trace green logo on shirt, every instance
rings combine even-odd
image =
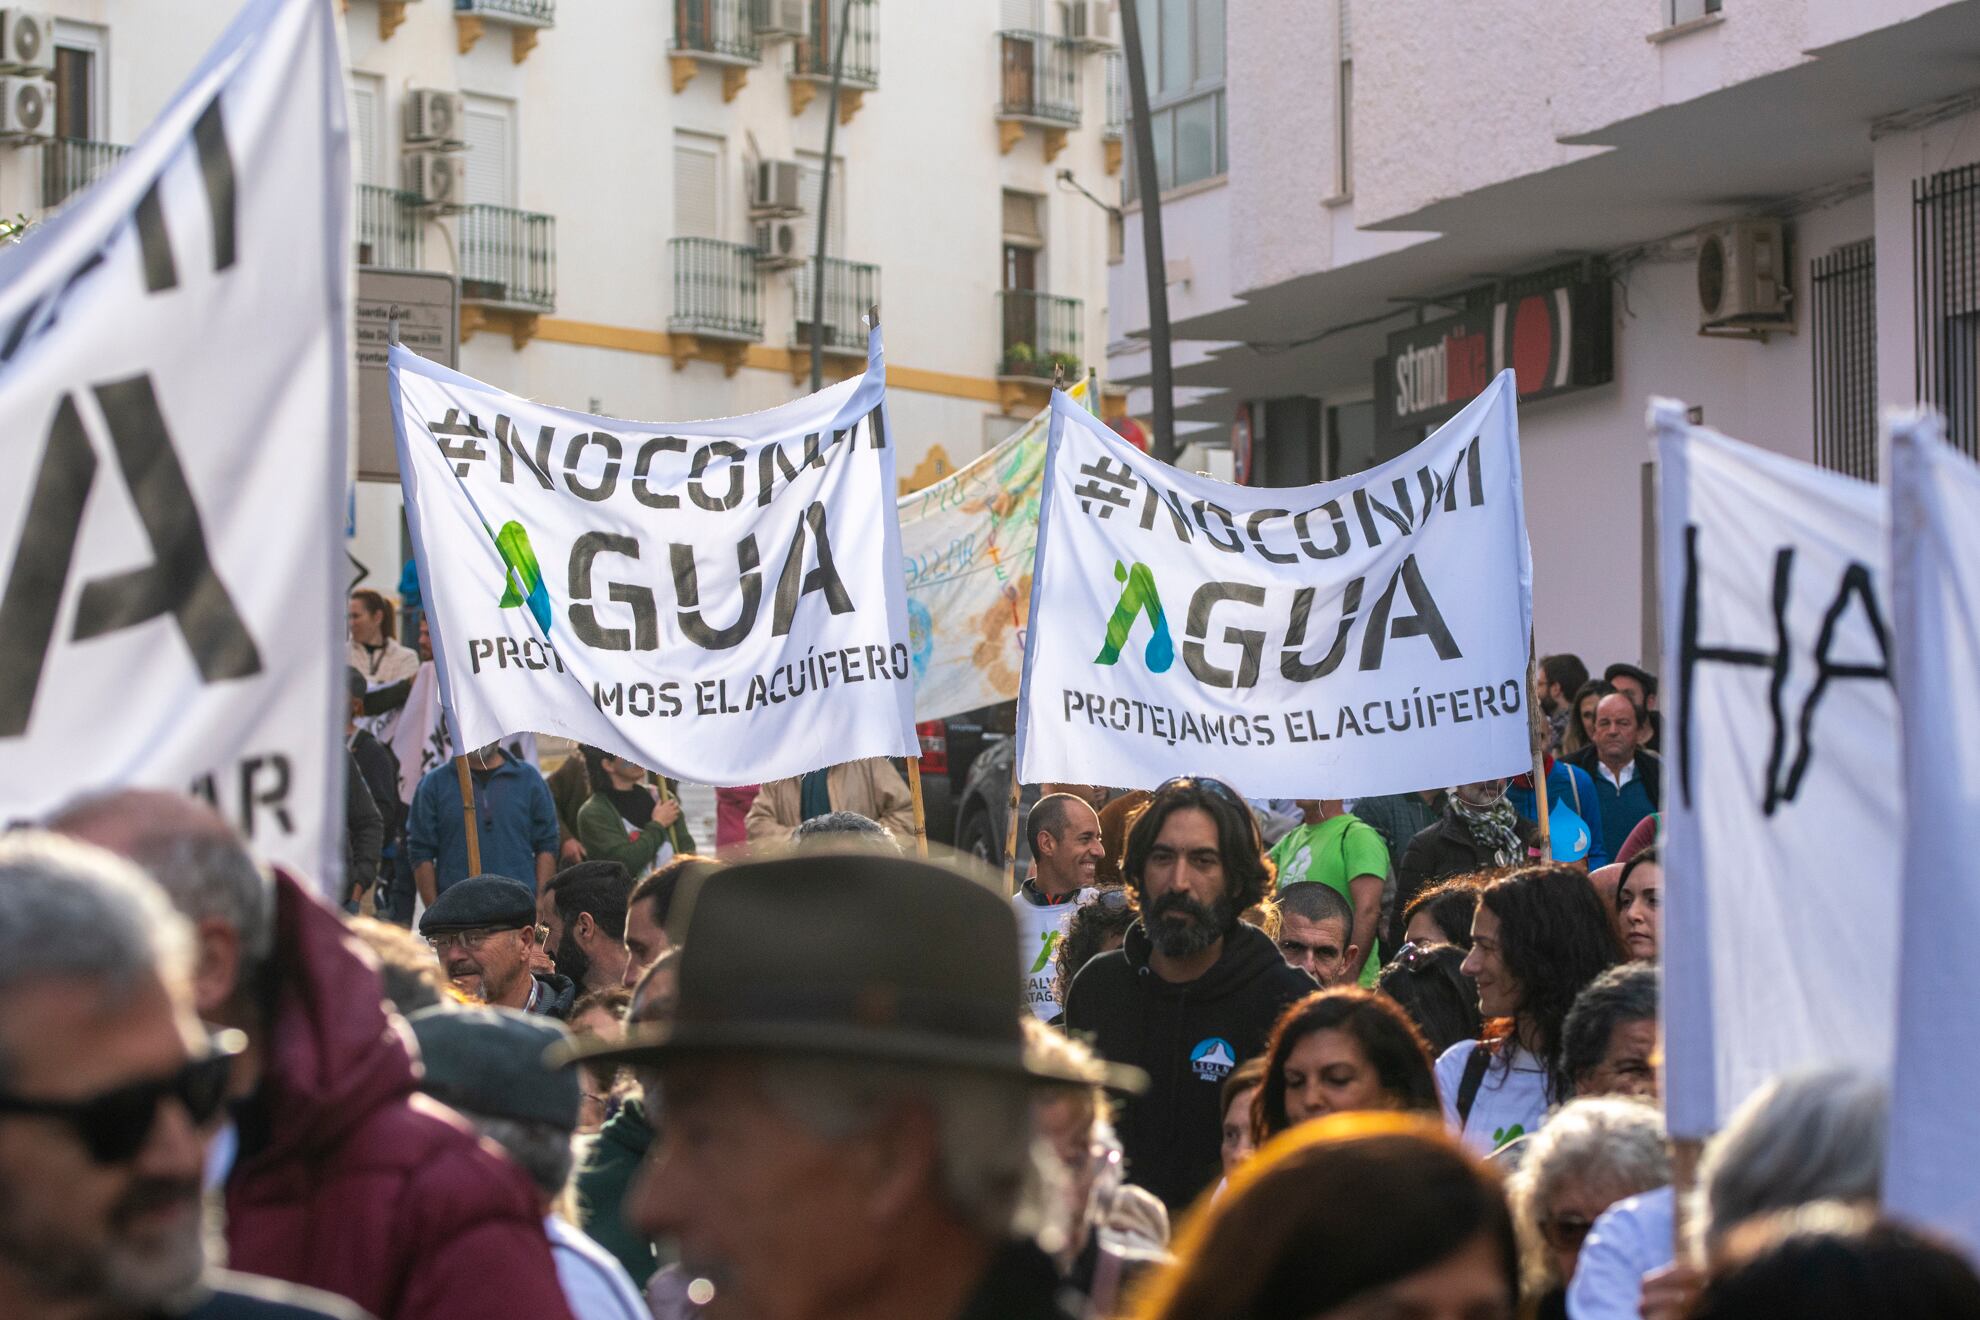
[[[1051,931],[1041,935],[1041,947],[1038,955],[1027,974],[1038,974],[1047,966],[1061,937],[1061,932]]]
[[[1144,663],[1151,673],[1165,673],[1174,663],[1175,650],[1152,571],[1144,564],[1137,562],[1130,568],[1117,560],[1113,574],[1124,586],[1107,624],[1104,644],[1094,663],[1111,666],[1117,663],[1138,617],[1145,613],[1153,630],[1144,650]]]

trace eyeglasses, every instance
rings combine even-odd
[[[1551,1248],[1561,1251],[1576,1251],[1580,1249],[1592,1228],[1592,1221],[1579,1216],[1562,1215],[1543,1218],[1538,1225],[1543,1237]]]
[[[1416,973],[1433,965],[1434,951],[1445,946],[1431,942],[1408,941],[1402,945],[1391,960],[1392,964],[1399,963],[1411,973]]]
[[[1118,913],[1127,909],[1130,904],[1130,895],[1126,889],[1117,887],[1100,889],[1090,902],[1107,913]]]
[[[195,1125],[203,1127],[216,1117],[225,1099],[232,1062],[245,1046],[245,1035],[230,1029],[213,1035],[204,1054],[191,1060],[170,1076],[128,1084],[91,1097],[70,1101],[41,1100],[13,1095],[0,1095],[0,1113],[55,1118],[70,1124],[92,1159],[99,1164],[123,1164],[134,1158],[151,1138],[161,1101],[174,1098],[186,1111]]]
[[[426,937],[426,942],[435,953],[443,954],[456,945],[466,948],[477,949],[491,937],[502,932],[504,928],[483,928],[473,930],[444,932]]]

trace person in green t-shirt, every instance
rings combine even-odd
[[[1271,851],[1279,888],[1305,881],[1322,881],[1346,898],[1354,913],[1351,942],[1368,953],[1360,975],[1360,984],[1371,988],[1382,965],[1377,940],[1383,890],[1389,868],[1389,852],[1379,832],[1343,809],[1342,800],[1301,800],[1305,823],[1284,836]]]

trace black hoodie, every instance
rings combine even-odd
[[[1152,1080],[1147,1094],[1127,1101],[1119,1126],[1131,1182],[1157,1194],[1176,1216],[1220,1175],[1221,1083],[1234,1067],[1263,1050],[1282,1008],[1318,987],[1305,972],[1287,964],[1268,936],[1244,922],[1226,936],[1217,962],[1195,982],[1166,982],[1148,965],[1152,946],[1139,920],[1128,931],[1124,948],[1092,959],[1074,978],[1065,1001],[1066,1030],[1088,1038],[1104,1059],[1143,1068]]]

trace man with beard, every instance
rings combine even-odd
[[[200,1199],[204,1138],[222,1110],[239,1033],[210,1037],[194,1017],[190,969],[192,941],[188,925],[136,868],[96,848],[43,835],[19,834],[0,844],[0,940],[10,952],[0,966],[0,1302],[8,1320],[141,1320],[358,1318],[355,1309],[324,1295],[207,1268]]]
[[[1308,973],[1288,965],[1270,938],[1236,917],[1271,891],[1273,874],[1250,810],[1233,790],[1215,779],[1181,778],[1162,785],[1127,834],[1123,873],[1140,914],[1121,949],[1094,958],[1075,976],[1066,994],[1065,1025],[1070,1033],[1088,1036],[1103,1058],[1146,1070],[1152,1082],[1145,1096],[1128,1101],[1119,1127],[1131,1181],[1159,1195],[1175,1216],[1220,1175],[1221,1082],[1245,1059],[1262,1051],[1281,1008],[1317,987]]]
[[[423,914],[419,927],[451,981],[462,991],[492,1005],[566,1019],[578,997],[575,981],[559,972],[534,971],[537,906],[527,885],[504,876],[485,875],[468,878],[451,887]]]
[[[549,930],[548,941],[558,972],[575,982],[581,994],[620,988],[625,979],[629,955],[624,942],[632,883],[630,872],[617,861],[595,860],[572,865],[554,876],[538,900],[537,917]]]

